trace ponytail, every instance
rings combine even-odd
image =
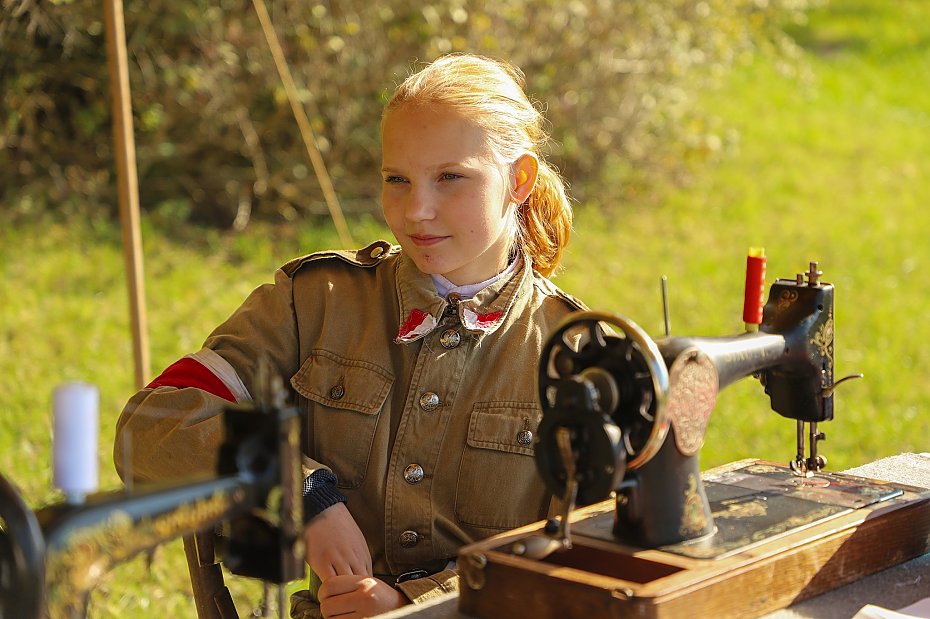
[[[572,210],[565,189],[564,182],[556,171],[544,160],[540,159],[536,184],[529,198],[519,206],[517,215],[518,229],[518,243],[532,259],[534,269],[544,276],[550,276],[559,265],[563,251],[569,241],[572,225]]]

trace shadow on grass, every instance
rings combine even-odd
[[[786,24],[783,30],[798,46],[816,56],[826,58],[845,54],[871,57],[873,61],[895,61],[905,57],[923,55],[930,47],[930,34],[921,34],[917,36],[906,36],[916,32],[911,29],[924,20],[917,19],[906,22],[894,17],[898,9],[891,9],[879,3],[845,1],[828,4],[824,9],[812,12],[806,24]],[[917,13],[924,12],[923,8],[918,4],[911,7],[922,9]]]

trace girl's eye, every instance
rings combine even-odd
[[[384,182],[390,184],[396,184],[405,182],[405,179],[402,177],[393,175],[385,177]]]
[[[445,172],[440,175],[440,180],[453,180],[463,177],[459,174],[449,172]]]

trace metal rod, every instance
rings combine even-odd
[[[122,439],[123,446],[122,463],[124,487],[124,491],[127,496],[132,495],[134,490],[134,482],[132,442],[132,431],[128,429],[123,432]]]
[[[572,545],[570,534],[570,514],[574,509],[577,497],[578,483],[575,458],[571,444],[571,431],[565,427],[560,427],[557,431],[556,437],[561,459],[566,471],[566,491],[563,497],[562,514],[557,539],[565,549],[570,549]]]
[[[805,422],[799,420],[796,422],[797,426],[797,460],[803,461],[805,457]]]
[[[667,283],[667,276],[663,275],[661,278],[661,289],[663,305],[665,336],[670,338],[671,334],[669,303]]]

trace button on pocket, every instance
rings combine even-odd
[[[385,369],[366,361],[347,359],[330,352],[314,349],[291,380],[292,387],[308,402],[312,435],[311,456],[332,468],[338,478],[338,486],[345,488],[356,488],[364,479],[381,410],[393,384],[393,375]]]
[[[506,530],[545,518],[548,509],[549,494],[537,472],[533,455],[532,436],[538,425],[541,414],[536,403],[497,402],[475,404],[470,418],[467,440],[459,471],[455,503],[456,518],[463,525],[475,527],[475,535],[486,536],[489,530]]]
[[[400,544],[403,548],[412,548],[418,544],[420,537],[418,533],[414,531],[408,530],[401,533],[399,538]]]

